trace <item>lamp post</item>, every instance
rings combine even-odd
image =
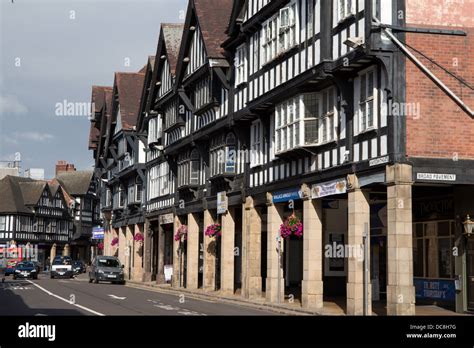
[[[467,237],[471,237],[474,233],[474,222],[472,219],[471,221],[470,215],[467,215],[466,220],[467,221],[463,222],[465,232],[464,233]]]

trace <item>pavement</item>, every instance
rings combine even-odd
[[[248,316],[276,315],[274,311],[248,307],[210,299],[199,299],[180,294],[163,293],[131,286],[115,285],[107,283],[89,283],[87,275],[81,275],[73,279],[50,279],[47,274],[42,273],[37,280],[13,280],[11,276],[6,278],[5,282],[0,284],[0,316],[124,316]]]

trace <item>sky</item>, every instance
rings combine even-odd
[[[55,165],[58,160],[65,160],[75,165],[78,170],[93,170],[93,153],[88,150],[88,138],[90,127],[89,114],[81,111],[85,103],[91,103],[91,89],[93,85],[113,86],[114,72],[137,72],[146,64],[148,56],[156,54],[160,23],[183,23],[186,12],[187,0],[12,0],[0,0],[0,161],[10,161],[18,151],[21,155],[21,169],[44,168],[46,179],[54,177]],[[76,110],[68,113],[60,109],[63,104],[76,106]]]

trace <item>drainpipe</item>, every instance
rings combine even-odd
[[[381,27],[382,30],[396,45],[398,47],[413,61],[415,65],[427,75],[439,88],[443,91],[464,111],[469,114],[470,118],[474,118],[474,112],[447,86],[439,79],[414,55],[406,48],[404,44],[399,41],[392,33],[391,31],[385,28]],[[373,19],[380,28],[382,23],[377,19],[373,16]]]

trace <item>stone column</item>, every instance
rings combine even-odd
[[[158,284],[162,284],[166,283],[165,278],[164,272],[165,244],[165,232],[162,226],[163,225],[158,225],[158,233],[154,235],[158,237],[158,247],[156,252],[158,253],[157,258],[157,268],[156,272],[157,272],[156,276]]]
[[[181,256],[181,266],[180,263],[180,252],[179,250],[180,242],[175,240],[174,236],[180,227],[181,226],[181,222],[178,216],[175,216],[174,220],[173,241],[173,270],[172,283],[172,287],[179,288],[180,286],[180,276],[182,276],[182,263],[183,265],[182,257],[184,256]]]
[[[144,251],[143,255],[144,259],[144,281],[147,282],[151,282],[153,277],[152,272],[152,253],[153,235],[150,231],[150,223],[148,219],[147,218],[145,222],[144,233]]]
[[[188,214],[188,225],[187,248],[187,277],[186,288],[191,289],[198,289],[199,253],[199,226],[196,214]]]
[[[305,184],[301,190],[304,194],[303,211],[303,270],[302,293],[302,307],[309,309],[319,309],[323,308],[323,257],[322,233],[323,229],[322,222],[323,215],[322,200],[312,200],[310,190]]]
[[[126,236],[127,232],[126,231],[127,227],[123,227],[118,229],[118,234],[119,242],[117,247],[118,253],[118,257],[122,265],[124,265],[124,273],[125,271],[128,275],[128,261],[125,255],[127,253],[125,252],[127,245],[127,241]]]
[[[277,239],[279,236],[279,232],[280,226],[283,222],[283,208],[273,204],[271,194],[267,194],[267,241],[267,268],[266,291],[266,298],[268,302],[278,303],[278,284],[280,280],[280,300],[282,304],[284,301],[284,294],[285,282],[283,276],[283,271],[277,250]],[[283,253],[283,240],[281,243],[282,251]]]
[[[388,225],[387,258],[387,315],[415,315],[415,290],[413,282],[413,252],[412,219],[412,186],[413,182],[412,173],[412,167],[405,164],[396,164],[391,166],[387,166],[387,221]]]
[[[349,184],[348,203],[348,238],[347,243],[351,252],[352,250],[352,255],[346,255],[348,259],[347,294],[347,306],[346,311],[348,315],[363,315],[364,311],[364,265],[363,242],[363,236],[366,223],[370,225],[370,214],[369,193],[362,190],[359,185],[357,175],[349,175],[348,180]],[[368,298],[369,306],[368,314],[372,314],[370,275],[369,276],[369,293]]]
[[[259,209],[254,206],[254,202],[252,197],[247,197],[243,209],[243,227],[244,229],[242,234],[243,238],[242,244],[243,252],[242,266],[243,274],[242,295],[246,298],[254,299],[262,296],[261,256],[261,237],[262,221]]]
[[[203,288],[208,291],[212,291],[215,290],[216,254],[216,242],[215,238],[211,238],[204,235],[203,240],[204,253],[203,268]],[[210,211],[205,209],[204,214],[204,228],[202,232],[204,234],[207,227],[211,225],[215,222]]]
[[[221,255],[220,254],[221,264],[221,292],[224,294],[234,294],[234,263],[235,231],[234,209],[230,207],[227,213],[222,215]]]

